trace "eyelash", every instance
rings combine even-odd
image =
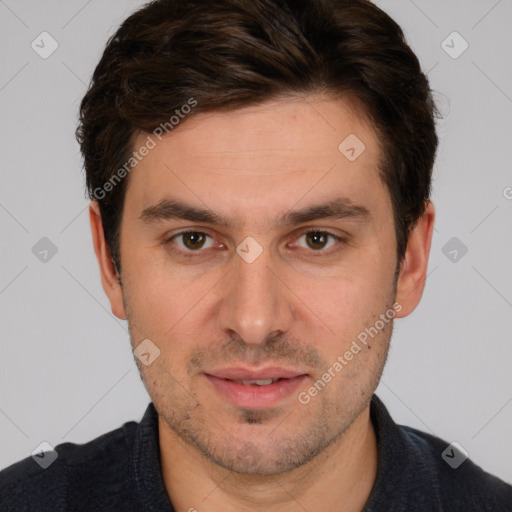
[[[202,231],[189,229],[191,230],[183,231],[173,235],[163,241],[164,244],[170,246],[170,250],[183,256],[188,258],[192,257],[196,257],[201,253],[205,252],[208,249],[199,249],[195,251],[192,250],[176,249],[172,247],[172,242],[179,237],[191,233],[204,235],[213,240],[213,238],[207,233]],[[300,233],[297,238],[298,239],[305,235],[312,233],[316,233],[326,235],[332,239],[334,239],[337,245],[342,244],[347,242],[347,239],[336,235],[328,231],[316,229],[308,229]],[[309,251],[313,257],[327,256],[340,250],[341,248],[335,246],[325,250],[321,249],[316,251],[311,248]]]

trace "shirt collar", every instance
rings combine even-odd
[[[376,512],[389,509],[392,505],[394,510],[409,510],[412,503],[416,512],[443,511],[437,483],[438,477],[435,465],[430,458],[425,457],[425,451],[418,445],[423,441],[414,442],[408,431],[394,422],[386,408],[380,399],[375,395],[371,399],[370,410],[371,420],[377,437],[378,453],[378,463],[376,480],[366,504],[362,512]],[[425,494],[426,481],[432,492]]]
[[[154,405],[150,402],[141,421],[137,427],[131,455],[131,469],[134,481],[137,488],[137,493],[141,510],[148,512],[174,511],[166,490],[163,478],[160,455],[158,423],[158,415]]]

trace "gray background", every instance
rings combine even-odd
[[[0,217],[2,248],[0,286],[1,333],[0,380],[0,468],[28,455],[44,440],[54,446],[65,441],[84,442],[141,416],[149,399],[141,383],[130,351],[126,324],[113,317],[103,292],[91,244],[80,157],[74,135],[78,105],[108,37],[140,1],[112,0],[21,1],[0,0],[0,97],[1,115],[0,136],[1,168]],[[383,0],[377,3],[401,24],[437,94],[446,118],[439,123],[440,147],[436,166],[433,196],[438,214],[426,289],[422,303],[410,317],[397,321],[389,360],[378,392],[397,421],[460,443],[476,463],[512,483],[512,349],[510,332],[512,325],[512,187],[512,108],[511,33],[512,5],[511,0],[437,1]],[[30,45],[46,30],[60,46],[45,60]],[[31,250],[42,237],[48,237],[58,250],[44,257],[45,242]],[[455,59],[465,43],[453,33],[457,30],[470,47]]]

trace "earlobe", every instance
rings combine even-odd
[[[424,213],[410,233],[405,255],[401,265],[397,285],[397,302],[401,304],[402,308],[396,317],[404,317],[408,315],[416,308],[420,301],[424,290],[430,249],[435,217],[435,210],[433,205],[429,200]]]
[[[89,210],[90,223],[94,248],[100,270],[102,285],[105,292],[110,301],[112,312],[115,316],[121,319],[126,319],[123,296],[123,291],[119,279],[119,275],[112,259],[110,250],[105,239],[99,206],[97,202],[93,200],[90,205]]]

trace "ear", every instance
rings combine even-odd
[[[400,267],[400,271],[397,284],[397,296],[396,300],[403,308],[395,315],[400,318],[409,315],[418,305],[422,296],[425,284],[428,263],[435,217],[435,208],[429,200],[424,213],[420,218],[415,226],[410,233],[405,254]]]
[[[89,213],[93,242],[95,253],[99,264],[103,289],[108,297],[111,305],[112,313],[120,319],[126,319],[123,297],[123,293],[119,276],[111,256],[110,250],[105,239],[99,206],[96,201],[92,201],[89,208]]]

